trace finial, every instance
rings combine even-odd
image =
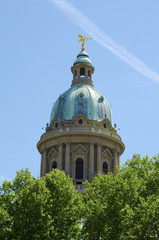
[[[81,50],[85,50],[85,41],[87,41],[89,39],[91,40],[93,38],[89,38],[85,37],[81,35],[78,35],[78,38],[80,38],[79,42],[82,42],[82,46]]]

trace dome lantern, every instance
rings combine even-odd
[[[80,35],[77,36],[80,38],[79,43],[81,40],[82,44],[82,48],[81,51],[77,56],[76,60],[74,62],[73,67],[72,65],[71,70],[73,74],[72,86],[78,84],[88,84],[92,86],[93,86],[92,75],[94,72],[94,68],[90,59],[89,56],[85,50],[85,41],[92,38],[90,38],[84,37]]]

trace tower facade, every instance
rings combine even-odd
[[[88,55],[83,48],[78,55],[71,68],[73,78],[71,87],[65,92],[59,96],[52,108],[50,119],[50,123],[46,128],[46,132],[41,137],[37,145],[37,147],[41,155],[41,177],[50,172],[54,167],[64,171],[72,177],[75,185],[79,185],[86,180],[91,181],[94,176],[98,174],[105,174],[109,172],[115,172],[117,166],[120,165],[120,156],[123,152],[125,148],[120,136],[117,133],[117,129],[113,125],[111,108],[105,97],[94,89],[92,78],[94,72],[94,68]]]

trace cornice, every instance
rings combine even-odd
[[[53,134],[42,138],[42,140],[41,138],[37,144],[37,147],[40,153],[40,150],[42,145],[47,143],[53,140],[54,139],[56,139],[64,137],[81,136],[95,137],[107,140],[109,140],[114,143],[119,145],[121,149],[121,155],[124,152],[125,148],[125,147],[124,143],[120,140],[113,136],[104,134],[103,133],[91,132],[87,132],[76,131],[72,132],[65,132]]]

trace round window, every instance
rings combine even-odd
[[[81,119],[79,119],[78,123],[81,124],[83,123],[83,120]]]
[[[55,128],[57,128],[58,127],[58,123],[55,123]]]
[[[107,127],[105,122],[103,126],[104,126],[105,129]]]

